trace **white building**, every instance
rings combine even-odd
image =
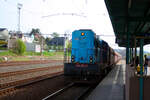
[[[33,43],[31,43],[25,42],[26,47],[26,51],[39,52],[40,52],[41,48],[40,45]]]
[[[22,40],[25,42],[29,43],[33,43],[34,39],[34,35],[28,36],[30,35],[23,35]]]

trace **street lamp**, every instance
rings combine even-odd
[[[17,4],[18,12],[18,31],[20,34],[20,11],[23,5],[19,3]]]

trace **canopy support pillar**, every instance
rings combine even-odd
[[[126,64],[129,64],[129,57],[130,59],[129,54],[129,33],[127,33],[127,37],[126,48]]]
[[[143,100],[143,41],[145,40],[141,39],[140,40],[140,100]]]

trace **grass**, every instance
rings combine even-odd
[[[18,56],[16,54],[8,50],[9,51],[0,52],[0,56]]]
[[[38,52],[26,52],[22,55],[27,56],[40,56],[40,53]]]
[[[61,52],[42,52],[42,56],[49,56],[62,55],[65,53]],[[41,53],[31,52],[26,52],[25,51],[24,56],[41,56]]]
[[[43,51],[42,56],[51,56],[60,55],[64,55],[64,53],[62,52],[44,52]],[[5,52],[0,52],[0,56],[16,56],[18,55],[10,51],[3,51]],[[26,52],[21,56],[41,56],[41,53],[31,52]]]
[[[33,60],[27,57],[11,57],[11,59],[9,60],[14,61],[26,61]]]
[[[1,47],[0,45],[0,50],[7,50],[7,47]]]
[[[11,61],[26,61],[31,60],[46,59],[63,59],[64,53],[62,52],[46,52],[46,51],[42,53],[42,55],[41,57],[41,53],[31,52],[26,52],[21,56],[22,55],[18,55],[10,51],[3,51],[5,52],[0,52],[0,63],[4,56],[7,56],[10,62]]]

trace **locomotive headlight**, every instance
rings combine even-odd
[[[84,34],[82,31],[81,35],[83,36]]]
[[[90,63],[94,62],[93,61],[93,57],[90,57]]]
[[[72,62],[74,62],[74,56],[72,56],[71,59]]]

